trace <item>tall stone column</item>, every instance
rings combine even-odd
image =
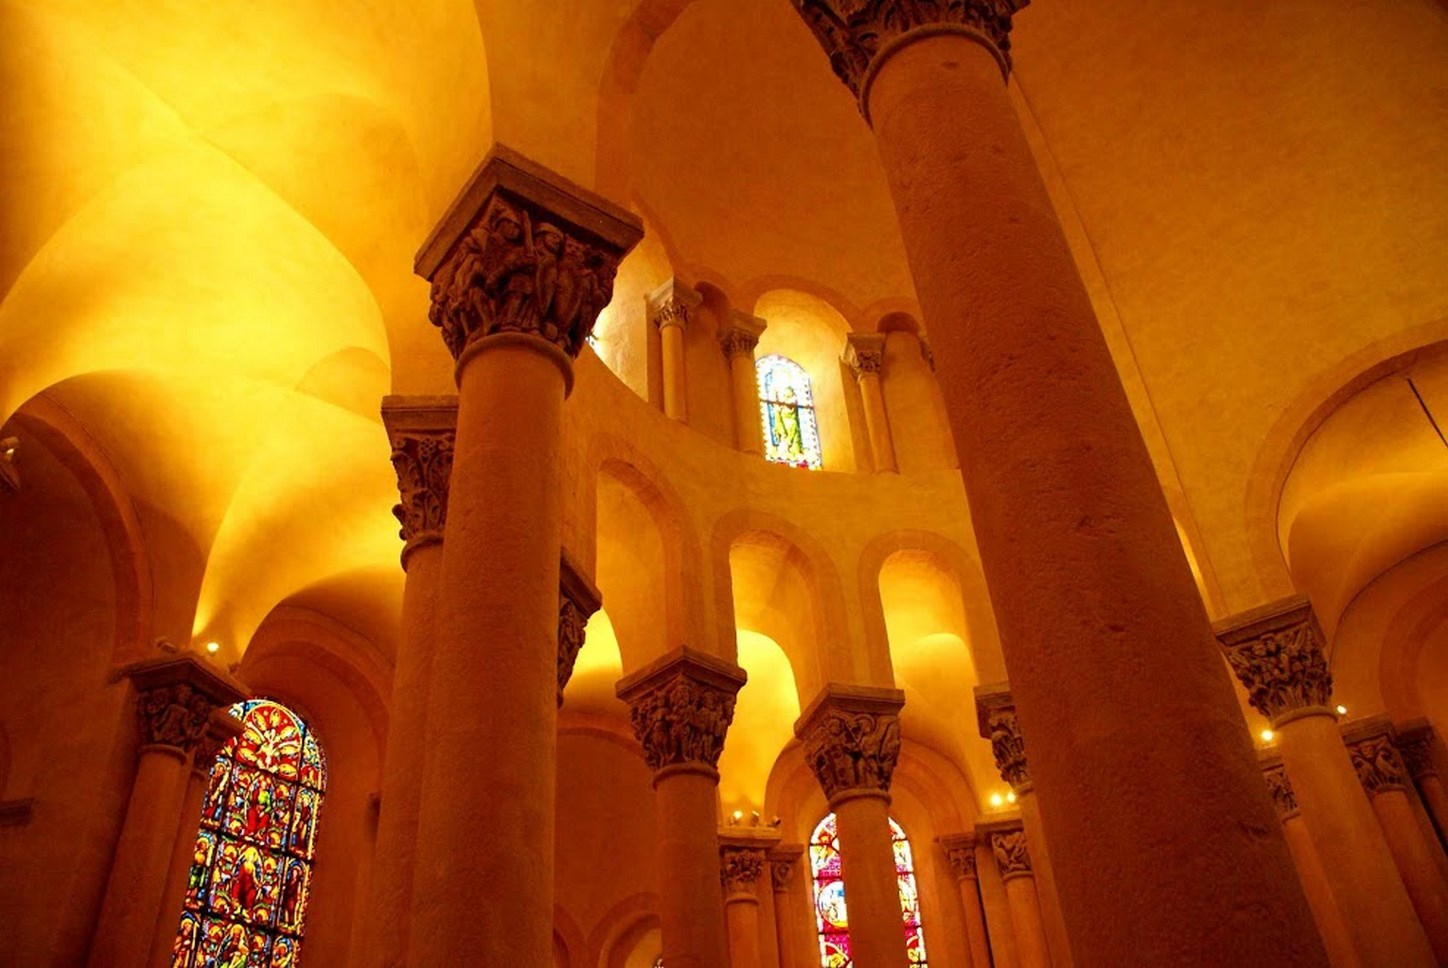
[[[668,887],[660,893],[660,915],[664,964],[681,968],[714,968],[728,964],[728,946],[720,895],[718,842],[717,765],[734,712],[735,696],[747,679],[743,670],[718,658],[683,647],[619,681],[616,695],[630,706],[631,723],[653,777],[656,799],[660,882]]]
[[[1302,822],[1294,791],[1279,757],[1271,755],[1263,760],[1263,775],[1269,789],[1302,885],[1332,965],[1336,968],[1358,968],[1361,964],[1332,890],[1329,879],[1306,828]]]
[[[876,472],[899,472],[881,382],[886,337],[882,334],[852,333],[848,335],[843,360],[855,377],[861,396],[867,432],[873,460],[873,467]]]
[[[1374,717],[1348,726],[1342,731],[1353,767],[1367,795],[1412,903],[1440,964],[1448,964],[1448,889],[1432,844],[1424,837],[1407,791],[1410,778],[1393,742],[1390,722],[1384,717]]]
[[[1153,466],[1006,89],[1011,17],[1024,0],[960,0],[948,3],[793,0],[874,130],[934,355],[960,461],[974,529],[1023,729],[1037,740],[1032,773],[1074,954],[1081,964],[1187,963],[1209,950],[1219,963],[1323,964],[1325,957],[1259,777],[1253,753]],[[1122,790],[1150,790],[1150,796],[1122,796]]]
[[[734,310],[731,315],[728,325],[719,331],[718,340],[729,365],[734,409],[734,422],[737,447],[742,451],[760,456],[764,454],[762,423],[754,355],[756,346],[766,327],[766,320]]]
[[[217,708],[212,712],[204,732],[193,752],[169,866],[162,904],[153,936],[149,964],[156,968],[165,968],[170,965],[189,874],[193,861],[203,804],[209,785],[212,765],[223,746],[241,733],[241,723],[225,709]]]
[[[224,709],[246,697],[240,686],[192,653],[170,654],[132,664],[119,673],[134,685],[141,742],[135,776],[89,954],[91,968],[146,964],[161,915],[168,874],[186,791],[189,757],[206,733],[214,709]]]
[[[637,218],[501,145],[495,146],[419,252],[415,270],[432,284],[431,318],[457,362],[458,414],[433,629],[433,651],[409,947],[411,964],[544,965],[552,958],[559,568],[562,510],[562,409],[572,381],[572,364],[602,307],[609,302],[618,261],[643,234]]]
[[[427,747],[426,731],[435,617],[457,418],[456,396],[390,396],[383,399],[382,415],[388,434],[400,501],[392,510],[401,525],[401,563],[405,573],[401,631],[393,673],[387,742],[380,786],[381,793],[366,916],[358,925],[367,943],[359,946],[371,965],[393,968],[406,962],[422,786]]]
[[[1445,789],[1434,756],[1434,733],[1427,721],[1422,719],[1403,724],[1398,729],[1398,747],[1411,777],[1414,781],[1431,817],[1432,824],[1441,845],[1443,841],[1444,831],[1448,831],[1448,793]]]
[[[733,968],[764,968],[760,943],[760,917],[759,882],[766,865],[766,848],[758,843],[740,842],[722,835],[719,854],[720,876],[723,887],[729,954],[729,965]]]
[[[970,968],[991,968],[992,963],[984,913],[979,891],[975,838],[967,833],[939,838],[957,883],[970,959]]]
[[[646,296],[650,320],[660,331],[665,414],[672,419],[688,422],[685,348],[685,331],[691,315],[703,300],[698,292],[671,278]]]
[[[805,758],[820,784],[836,819],[851,941],[856,968],[898,968],[908,962],[888,810],[890,804],[889,787],[900,749],[899,714],[905,695],[898,690],[829,683],[794,724],[796,736],[802,741]]]
[[[1027,761],[1025,744],[1012,696],[1006,684],[976,687],[975,694],[979,730],[981,737],[990,740],[997,770],[1016,795],[1016,805],[1030,844],[1033,874],[1052,962],[1058,968],[1064,968],[1072,964],[1070,945],[1056,888],[1038,805]]]
[[[1004,882],[1017,954],[1021,968],[1050,968],[1051,961],[1039,904],[1039,897],[1027,843],[1027,834],[1019,822],[990,825],[989,840],[996,865]]]
[[[796,902],[797,893],[795,889],[799,864],[806,848],[797,845],[778,845],[770,850],[768,856],[775,907],[775,929],[780,968],[813,968],[813,965],[799,965],[795,940],[795,930],[800,914]]]
[[[1020,963],[1011,920],[1010,905],[991,843],[991,827],[1000,821],[989,821],[975,825],[977,880],[990,943],[993,968],[1019,968]]]
[[[1322,653],[1322,633],[1306,599],[1292,599],[1272,604],[1219,624],[1217,634],[1231,667],[1246,688],[1250,703],[1270,721],[1286,771],[1292,783],[1302,818],[1324,867],[1332,873],[1334,893],[1364,966],[1435,965],[1436,961],[1368,799],[1358,780],[1336,723],[1331,697],[1332,680]]]

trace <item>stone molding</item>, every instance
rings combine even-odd
[[[829,683],[795,723],[795,735],[802,741],[805,758],[832,806],[841,798],[864,793],[887,797],[900,749],[899,712],[904,703],[904,693],[900,690]]]
[[[1284,822],[1298,815],[1299,807],[1295,797],[1295,793],[1285,768],[1280,759],[1274,756],[1262,761],[1262,772],[1279,819]]]
[[[781,844],[770,850],[767,855],[770,865],[772,890],[776,893],[786,893],[792,885],[796,867],[804,853],[805,849],[802,845],[793,844],[789,845]]]
[[[1032,786],[1026,755],[1024,739],[1021,732],[1012,694],[1005,683],[986,686],[978,686],[974,689],[979,735],[990,741],[996,766],[1002,778],[1018,793],[1028,792]]]
[[[738,310],[733,310],[727,325],[719,330],[717,339],[726,358],[741,355],[752,358],[758,342],[767,326],[766,320],[742,312]]]
[[[861,379],[867,374],[880,374],[883,367],[886,336],[882,334],[872,334],[852,333],[846,336],[846,346],[841,359],[850,369],[857,381]]]
[[[1356,773],[1370,799],[1382,793],[1393,791],[1406,791],[1410,783],[1409,773],[1395,745],[1390,722],[1385,717],[1377,716],[1345,724],[1342,730],[1343,738]]]
[[[701,294],[680,282],[677,278],[671,278],[645,296],[650,322],[661,330],[672,325],[684,330],[703,300]]]
[[[1008,823],[990,825],[986,833],[998,868],[1003,880],[1009,880],[1015,877],[1034,875],[1024,829],[1020,821],[1016,820]]]
[[[741,895],[756,896],[756,885],[767,861],[767,850],[763,847],[725,843],[720,849],[720,876],[727,895]]]
[[[590,618],[601,606],[601,593],[583,574],[568,551],[563,549],[560,562],[557,675],[557,703],[560,708],[564,701],[564,689],[571,677],[577,657],[584,643],[586,626]]]
[[[734,712],[736,692],[748,681],[744,670],[721,659],[684,646],[618,682],[616,695],[629,705],[632,728],[643,749],[645,761],[658,780],[661,773],[672,768],[688,768],[717,775],[717,765]]]
[[[948,864],[957,880],[976,880],[978,876],[976,851],[977,841],[975,837],[969,834],[942,835],[937,841],[945,852]]]
[[[1297,597],[1280,601],[1217,624],[1214,631],[1234,673],[1246,688],[1251,705],[1275,724],[1282,717],[1305,711],[1330,713],[1332,681],[1323,653],[1323,634],[1306,598]]]
[[[871,84],[884,62],[896,51],[917,39],[947,33],[962,34],[981,44],[995,57],[1005,78],[1010,72],[1010,35],[1013,15],[1028,4],[1030,0],[793,0],[794,6],[828,56],[832,70],[854,94],[868,123],[868,97]]]
[[[444,533],[454,444],[457,412],[457,396],[389,396],[383,398],[382,416],[392,450],[391,459],[397,478],[400,502],[392,509],[401,526],[399,534],[405,543],[402,555],[404,570],[411,552],[420,546],[441,541]]]
[[[571,359],[578,355],[601,310],[610,302],[618,263],[644,234],[640,220],[623,208],[571,182],[504,145],[495,145],[419,251],[413,268],[432,285],[429,320],[438,327],[451,354],[461,366],[464,351],[483,338],[506,332],[544,339]]]
[[[120,677],[129,678],[137,692],[136,710],[142,745],[166,747],[188,754],[197,747],[209,727],[213,709],[225,709],[247,697],[239,685],[211,667],[193,653],[187,652],[138,661],[120,670]]]
[[[1395,728],[1396,744],[1406,769],[1413,779],[1419,781],[1440,775],[1433,756],[1434,731],[1426,719],[1416,719]]]

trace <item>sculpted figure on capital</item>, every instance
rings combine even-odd
[[[646,760],[651,770],[684,763],[702,763],[712,767],[716,766],[734,713],[735,695],[684,677],[679,677],[636,700],[631,706],[631,720],[635,733],[643,747]]]
[[[804,738],[806,758],[828,796],[851,789],[868,789],[888,791],[900,749],[899,723],[896,715],[831,711]]]

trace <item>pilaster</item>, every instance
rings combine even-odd
[[[457,396],[407,396],[389,395],[382,400],[382,416],[392,450],[391,461],[396,474],[400,500],[392,509],[401,526],[399,536],[404,540],[402,563],[405,571],[412,552],[420,546],[441,542],[445,526],[457,419]]]

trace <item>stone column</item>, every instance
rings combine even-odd
[[[457,398],[449,396],[389,396],[383,399],[382,418],[387,429],[400,500],[393,510],[401,526],[401,564],[405,574],[401,630],[393,671],[386,750],[381,777],[375,848],[365,917],[357,926],[366,942],[358,947],[370,965],[391,967],[404,964],[407,954],[422,782],[427,751],[427,715],[437,593],[442,564],[442,549],[455,440]]]
[[[881,384],[881,376],[886,338],[884,334],[869,334],[853,333],[848,335],[843,360],[855,376],[861,395],[865,420],[875,471],[897,473],[898,467]]]
[[[434,643],[428,690],[427,748],[420,801],[409,961],[415,965],[545,965],[552,957],[559,568],[562,513],[562,409],[572,381],[572,364],[602,307],[608,303],[618,262],[643,234],[637,218],[501,145],[495,146],[418,254],[415,270],[432,284],[431,318],[457,362],[458,416],[433,629]]]
[[[1270,721],[1284,766],[1292,782],[1303,822],[1326,869],[1332,873],[1334,893],[1364,966],[1432,965],[1436,962],[1368,799],[1358,780],[1337,726],[1331,698],[1331,677],[1322,653],[1322,633],[1306,599],[1292,599],[1272,604],[1218,624],[1217,634],[1231,667],[1246,688],[1250,703]]]
[[[944,836],[939,839],[957,881],[970,959],[970,968],[991,968],[992,963],[983,907],[979,892],[977,871],[976,842],[974,836],[966,834]]]
[[[736,445],[742,451],[760,456],[764,454],[762,422],[754,354],[758,341],[766,327],[766,320],[734,310],[731,314],[728,326],[719,331],[718,340],[730,367]]]
[[[1006,684],[976,687],[975,694],[979,734],[990,741],[997,769],[1016,794],[1016,805],[1030,844],[1033,874],[1052,963],[1059,968],[1072,965],[1070,945],[1054,881],[1047,845],[1026,757],[1025,744],[1012,696]]]
[[[1448,793],[1445,789],[1434,756],[1434,732],[1426,720],[1418,719],[1404,724],[1397,729],[1398,747],[1407,768],[1431,816],[1431,822],[1440,844],[1448,827]]]
[[[685,351],[685,330],[692,312],[696,310],[702,301],[701,294],[672,278],[646,296],[650,320],[660,331],[665,415],[676,420],[687,423],[687,397]]]
[[[828,683],[795,724],[795,735],[802,741],[804,757],[821,785],[836,819],[854,965],[858,968],[901,968],[907,958],[889,816],[889,787],[900,749],[898,714],[904,703],[904,693],[898,690]]]
[[[1438,858],[1418,823],[1407,790],[1410,779],[1392,739],[1390,722],[1384,717],[1375,717],[1346,726],[1342,731],[1352,765],[1369,799],[1399,873],[1440,964],[1448,964],[1448,886],[1444,880]]]
[[[1298,874],[1333,968],[1357,968],[1361,964],[1332,890],[1329,879],[1306,828],[1302,822],[1294,791],[1279,757],[1272,753],[1263,759],[1263,774],[1277,810]]]
[[[226,742],[241,734],[241,723],[224,708],[213,709],[204,733],[193,751],[168,871],[161,909],[153,936],[149,963],[156,968],[165,968],[170,965],[186,888],[200,826],[200,818],[205,797],[208,791],[213,763]]]
[[[651,772],[656,796],[660,882],[668,887],[660,893],[660,911],[664,964],[681,968],[714,968],[728,964],[728,947],[719,887],[717,765],[733,715],[736,695],[747,679],[743,670],[721,659],[683,647],[619,681],[616,695],[630,706],[631,722]]]
[[[1021,823],[1017,821],[989,825],[989,840],[995,862],[1004,883],[1019,963],[1023,968],[1050,968],[1051,962],[1039,905],[1039,897],[1027,844],[1027,835]]]
[[[1209,622],[1117,371],[1006,90],[1011,16],[1025,0],[959,0],[949,3],[793,0],[871,124],[899,217],[901,235],[938,367],[981,558],[1023,728],[1036,739],[1032,773],[1074,955],[1081,964],[1180,964],[1210,950],[1222,964],[1321,965],[1325,956],[1272,814],[1234,696],[1211,639]]]
[[[119,673],[134,685],[141,742],[135,776],[89,953],[91,968],[147,964],[160,916],[187,783],[188,758],[205,735],[214,709],[228,707],[246,697],[239,685],[192,653],[171,654],[131,664]]]
[[[993,968],[1019,968],[1019,961],[1005,886],[996,862],[990,834],[994,822],[976,823],[975,827],[977,880],[990,943]]]
[[[795,901],[796,870],[805,850],[803,846],[797,845],[778,845],[769,851],[768,856],[775,907],[775,929],[780,968],[813,968],[813,965],[800,966],[798,962],[794,930],[800,916]]]
[[[765,867],[767,848],[759,843],[738,840],[721,834],[719,854],[720,877],[724,890],[725,912],[728,936],[729,964],[733,968],[763,968],[760,921],[759,881]]]

